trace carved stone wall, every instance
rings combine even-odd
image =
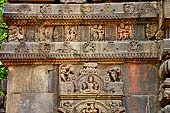
[[[169,113],[169,59],[170,49],[169,30],[170,20],[167,12],[169,1],[167,0],[160,2],[156,1],[148,2],[124,2],[108,0],[107,3],[97,3],[105,1],[99,0],[92,0],[93,4],[85,0],[61,0],[53,4],[49,4],[54,1],[44,1],[49,3],[36,4],[26,3],[11,3],[5,4],[4,15],[4,19],[8,26],[8,41],[2,44],[0,54],[0,58],[8,69],[8,74],[7,105],[6,112],[9,113],[160,113]],[[39,2],[43,0],[37,1],[31,0],[28,2]],[[18,0],[11,0],[11,2],[15,2]]]

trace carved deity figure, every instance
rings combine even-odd
[[[19,41],[24,40],[24,33],[22,32],[24,32],[22,28],[21,27],[13,26],[13,25],[9,27],[9,29],[8,27],[9,33],[8,41]]]
[[[91,102],[88,102],[86,106],[87,107],[83,109],[79,112],[82,113],[101,113],[98,108],[95,107],[95,103]]]
[[[123,24],[123,23],[119,25],[117,29],[118,40],[125,40],[132,39],[132,26],[131,25]]]
[[[100,85],[97,81],[96,83],[94,76],[93,78],[93,75],[89,75],[87,79],[87,81],[82,83],[82,89],[83,93],[97,93],[100,89]]]
[[[60,78],[62,82],[68,82],[74,79],[74,69],[72,65],[65,64],[66,65],[62,65],[60,68]]]
[[[65,41],[77,41],[77,27],[75,26],[66,26],[66,37]]]
[[[41,42],[50,42],[50,41],[52,37],[53,27],[50,27],[40,26],[38,32],[38,40]]]
[[[91,36],[90,41],[104,41],[104,33],[103,26],[101,25],[94,25],[91,31]]]
[[[113,82],[120,82],[120,69],[114,69],[107,71],[107,75],[108,75],[112,83]]]

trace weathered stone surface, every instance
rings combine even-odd
[[[126,95],[130,94],[137,95],[156,95],[158,93],[159,79],[158,74],[158,70],[156,66],[155,65],[147,64],[130,63],[123,65],[123,80],[125,84],[125,90],[124,88],[125,94]]]
[[[125,103],[126,113],[157,113],[159,108],[158,109],[158,104],[156,103],[157,101],[157,97],[155,96],[149,96],[137,95],[133,95],[135,96],[131,96],[125,97]]]
[[[52,93],[20,93],[16,94],[8,94],[7,107],[7,113],[52,113],[54,112],[54,108],[55,106],[53,102],[54,97],[53,99],[54,94]]]

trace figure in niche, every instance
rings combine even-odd
[[[94,26],[91,31],[92,31],[92,33],[90,41],[104,41],[104,31],[102,26],[100,25],[94,25]]]
[[[68,65],[64,64],[66,65],[62,65],[60,69],[60,77],[62,82],[68,82],[74,79],[75,78],[74,73],[74,69],[72,65]]]
[[[24,40],[24,31],[22,27],[14,26],[13,25],[8,28],[9,32],[8,41],[14,41],[18,42],[19,41]]]
[[[83,88],[81,88],[83,93],[95,93],[99,92],[100,88],[100,84],[99,83],[95,81],[94,77],[91,75],[89,75],[86,82],[83,82],[82,87]]]
[[[91,102],[89,102],[88,104],[87,102],[86,108],[82,109],[80,113],[100,113],[98,108],[95,108],[95,103]]]
[[[118,36],[118,40],[125,40],[132,39],[132,26],[131,25],[123,24],[123,23],[119,25],[117,31]]]
[[[107,74],[110,78],[111,82],[120,82],[120,69],[113,69],[108,71],[107,70]]]
[[[77,27],[73,26],[74,27],[68,26],[66,26],[66,37],[65,41],[77,41]]]

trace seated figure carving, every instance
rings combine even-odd
[[[88,80],[82,83],[82,88],[81,88],[83,93],[95,93],[99,92],[100,88],[100,84],[99,83],[95,81],[94,77],[91,75],[89,75],[87,79]]]

